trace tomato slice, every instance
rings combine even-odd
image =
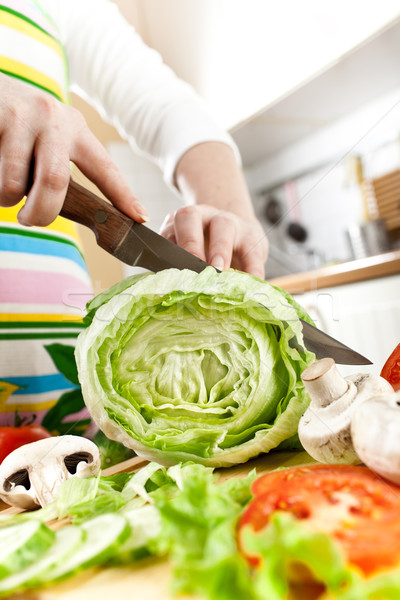
[[[30,425],[22,425],[17,427],[5,426],[0,427],[0,464],[4,459],[5,457],[13,451],[21,446],[44,438],[51,437],[51,435],[43,426],[36,424],[32,424]]]
[[[241,529],[246,525],[252,526],[255,531],[260,531],[267,525],[271,514],[277,510],[290,512],[312,530],[331,534],[341,546],[349,563],[357,566],[367,575],[381,568],[397,565],[400,560],[400,488],[383,480],[367,468],[343,465],[313,465],[305,467],[296,467],[265,474],[254,482],[252,489],[255,496],[243,514],[239,524],[239,545]],[[258,564],[254,557],[246,556],[252,564]]]
[[[254,496],[258,495],[276,488],[284,483],[295,480],[313,473],[332,473],[332,465],[324,464],[314,464],[297,467],[281,469],[265,473],[264,475],[257,478],[253,483],[251,489]],[[344,469],[349,475],[353,472],[358,475],[361,467],[344,465],[335,465],[335,469],[338,470]]]
[[[400,390],[400,342],[394,350],[385,363],[383,367],[381,372],[381,376],[385,379],[391,384],[395,391]]]

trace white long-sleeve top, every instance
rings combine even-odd
[[[230,137],[215,124],[200,100],[189,86],[181,81],[165,66],[157,53],[145,46],[133,28],[126,23],[113,3],[108,0],[2,0],[0,4],[0,71],[46,91],[63,102],[68,101],[69,83],[102,111],[134,145],[157,162],[164,172],[165,177],[171,184],[176,163],[185,151],[196,144],[209,140],[217,140],[232,144]],[[62,394],[72,392],[71,383],[57,369],[46,348],[57,343],[72,345],[83,326],[84,304],[93,296],[90,281],[72,223],[59,217],[45,230],[23,227],[16,222],[20,206],[10,208],[0,207],[0,424],[12,424],[15,410],[23,417],[35,415],[39,423]],[[72,424],[64,422],[50,426],[61,433]],[[67,421],[81,419],[83,413],[66,416]]]
[[[159,53],[147,46],[132,26],[128,24],[119,11],[117,6],[109,0],[37,0],[39,5],[45,10],[54,22],[66,51],[72,88],[91,102],[109,120],[115,125],[121,134],[136,148],[153,159],[161,168],[167,181],[171,184],[178,159],[191,147],[204,141],[221,141],[227,143],[238,153],[230,136],[215,123],[202,100],[188,84],[177,77],[169,67],[164,64]]]

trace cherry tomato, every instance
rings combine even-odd
[[[391,384],[395,391],[400,390],[400,344],[398,344],[383,366],[381,373],[381,377],[385,379]]]
[[[254,497],[243,514],[239,523],[239,546],[240,544],[240,532],[245,525],[250,525],[256,531],[262,530],[268,523],[270,515],[277,510],[289,512],[312,530],[331,534],[342,548],[349,563],[357,566],[367,575],[381,568],[397,565],[400,560],[400,488],[383,480],[367,468],[343,465],[312,465],[305,467],[296,467],[268,473],[257,479],[252,486]],[[258,564],[258,558],[247,556],[248,560],[254,565]]]
[[[13,451],[21,446],[44,438],[51,437],[51,435],[43,426],[36,424],[31,424],[29,425],[22,425],[17,427],[5,426],[0,427],[0,464],[4,459],[5,457]]]

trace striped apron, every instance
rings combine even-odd
[[[59,217],[47,228],[26,228],[18,225],[16,217],[21,205],[11,208],[0,208],[0,425],[12,424],[15,410],[22,416],[33,415],[38,423],[63,393],[75,387],[56,368],[46,348],[49,344],[60,343],[74,345],[77,336],[83,327],[82,320],[85,304],[93,295],[90,281],[74,225]],[[58,34],[49,17],[41,10],[39,1],[0,0],[0,71],[46,91],[61,101],[68,102],[68,71],[64,49],[58,39]]]

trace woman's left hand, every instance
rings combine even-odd
[[[231,147],[221,142],[203,142],[189,149],[179,160],[175,173],[175,185],[188,205],[168,215],[161,228],[162,235],[220,270],[232,267],[265,279],[265,265],[268,253],[268,240],[262,226],[256,217],[243,172]]]
[[[255,217],[245,219],[227,211],[222,210],[207,204],[198,204],[183,207],[167,216],[161,228],[161,234],[166,238],[219,269],[224,270],[232,267],[249,273],[263,279],[265,278],[265,264],[268,252],[268,241],[260,223]]]

